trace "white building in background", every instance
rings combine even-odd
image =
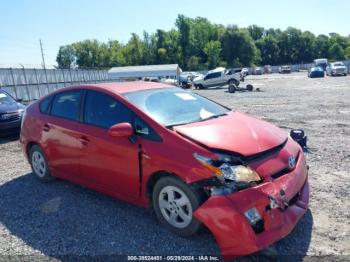
[[[165,65],[154,65],[136,66],[114,67],[109,70],[108,73],[110,79],[120,80],[127,79],[142,79],[147,78],[170,79],[174,79],[178,80],[179,76],[182,71],[178,64],[167,64]]]

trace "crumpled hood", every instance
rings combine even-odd
[[[234,112],[229,112],[227,115],[209,120],[181,126],[173,127],[177,132],[206,146],[213,149],[219,149],[239,153],[246,156],[262,152],[282,144],[287,139],[287,134],[277,127],[262,120],[260,120],[242,113]]]

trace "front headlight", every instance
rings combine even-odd
[[[228,162],[229,159],[226,157],[222,157],[218,160],[214,160],[196,153],[195,152],[194,157],[207,168],[214,172],[214,174],[218,177],[220,181],[225,182],[226,180],[229,182],[237,182],[235,183],[243,182],[248,183],[261,181],[261,179],[257,172],[246,166],[240,165],[235,165]]]

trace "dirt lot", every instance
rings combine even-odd
[[[45,184],[38,182],[31,173],[29,167],[21,153],[17,140],[1,139],[0,144],[0,260],[5,255],[33,255],[61,259],[65,255],[111,255],[115,254],[134,255],[159,255],[220,254],[215,242],[208,232],[203,232],[189,239],[183,239],[175,236],[159,226],[154,216],[144,210],[62,181]],[[291,234],[260,254],[271,258],[288,255],[291,260],[330,255],[326,260],[350,260],[350,198],[349,194],[350,182],[348,170],[350,170],[350,77],[339,77],[319,79],[307,79],[306,73],[296,73],[291,75],[249,76],[246,82],[260,88],[262,92],[238,92],[230,95],[224,88],[195,91],[239,111],[246,112],[257,116],[288,130],[292,128],[303,128],[308,136],[310,149],[306,154],[310,170],[311,198],[310,209]],[[258,260],[255,255],[240,260]]]

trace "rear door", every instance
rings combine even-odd
[[[52,98],[51,107],[48,111],[48,114],[43,114],[40,124],[40,128],[42,129],[42,145],[49,162],[50,168],[55,176],[65,178],[77,182],[76,178],[79,172],[79,167],[80,151],[78,142],[79,136],[79,124],[82,93],[82,90],[71,90],[58,93]]]

